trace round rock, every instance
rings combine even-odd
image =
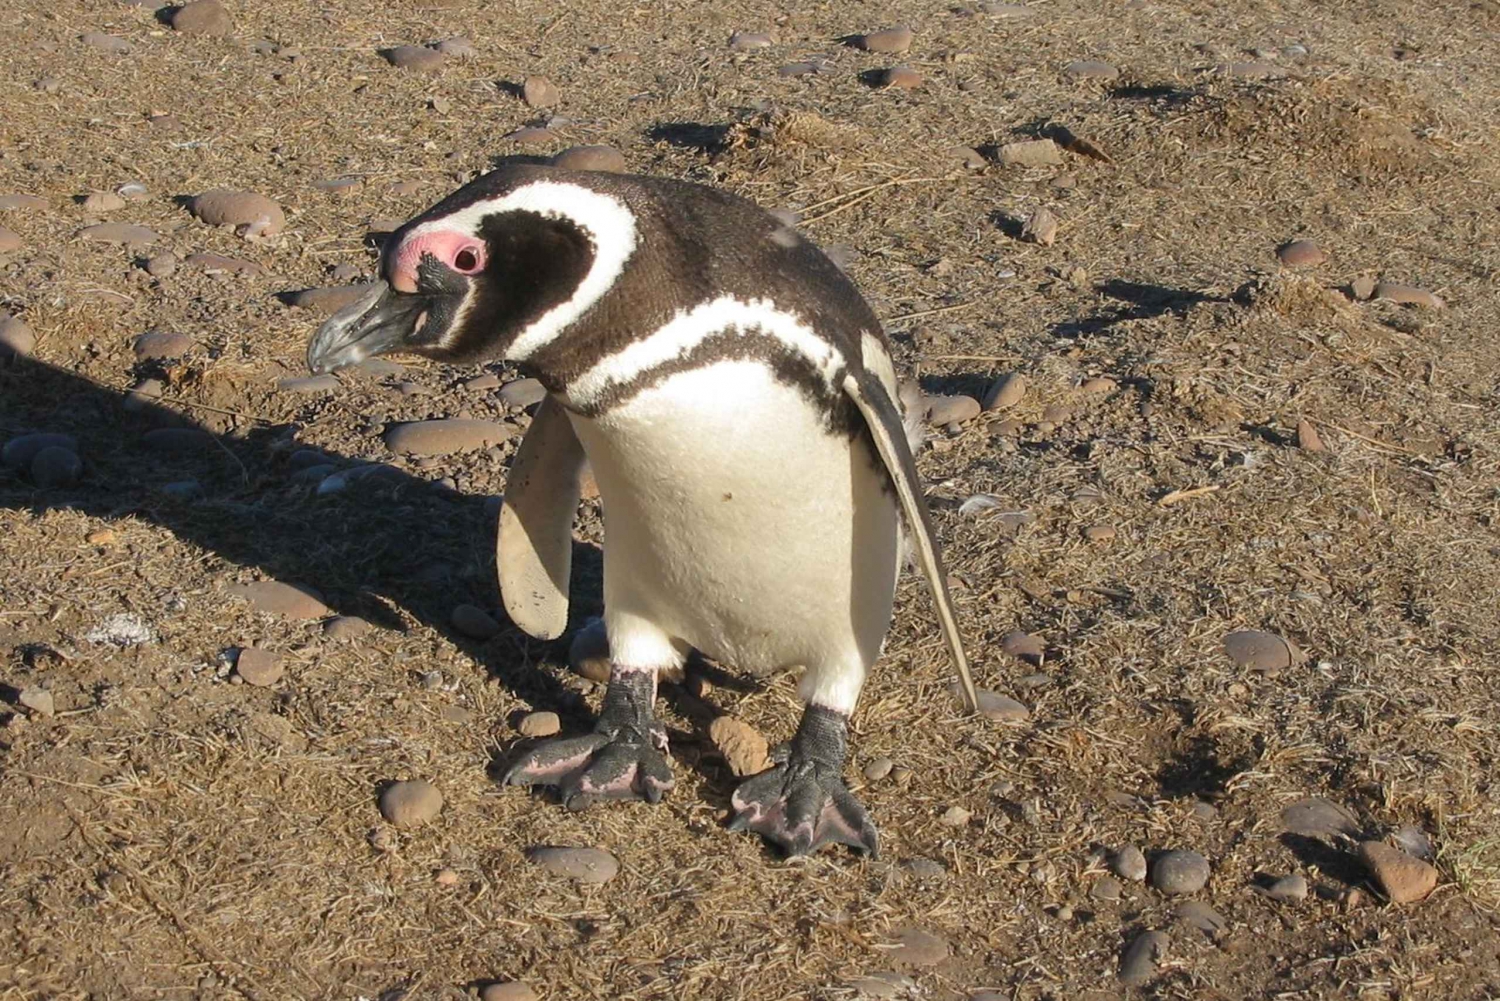
[[[1151,885],[1162,893],[1176,895],[1194,893],[1206,886],[1210,873],[1210,866],[1206,858],[1198,852],[1187,850],[1175,850],[1162,853],[1156,858],[1151,867]]]
[[[171,17],[171,26],[177,32],[188,35],[227,36],[233,32],[233,22],[228,12],[219,0],[194,0],[174,10]]]
[[[156,241],[159,237],[151,230],[145,226],[117,222],[113,223],[103,223],[83,228],[78,235],[86,240],[122,245],[147,245]]]
[[[870,781],[878,781],[887,777],[891,772],[894,766],[894,761],[890,757],[880,756],[867,763],[863,770],[864,777]]]
[[[380,55],[394,67],[420,72],[435,73],[442,68],[446,57],[442,52],[422,46],[402,45],[380,51]]]
[[[498,394],[501,402],[508,406],[522,409],[530,407],[543,401],[548,392],[537,378],[523,378],[506,384]]]
[[[1020,631],[1014,631],[1003,636],[1001,644],[1002,652],[1013,657],[1035,661],[1041,659],[1045,653],[1045,641],[1040,637]]]
[[[948,943],[939,936],[923,929],[907,927],[896,932],[897,946],[887,952],[892,961],[914,966],[930,966],[938,964],[947,958],[949,951]]]
[[[1118,77],[1120,72],[1117,67],[1107,62],[1096,60],[1077,60],[1066,65],[1063,70],[1064,74],[1075,79],[1089,79],[1112,80]]]
[[[193,347],[193,340],[186,335],[172,331],[152,330],[142,334],[135,340],[134,349],[136,357],[141,360],[164,359],[175,359],[186,355]]]
[[[1277,255],[1281,263],[1288,267],[1312,267],[1326,262],[1327,256],[1315,242],[1309,239],[1297,239],[1278,248]]]
[[[170,252],[166,252],[152,256],[145,262],[145,271],[153,277],[160,278],[169,277],[176,272],[178,261],[176,255]]]
[[[1425,289],[1419,287],[1398,283],[1381,281],[1373,288],[1373,298],[1382,299],[1393,302],[1430,308],[1442,308],[1445,304],[1441,298]]]
[[[880,86],[887,89],[917,89],[923,85],[924,79],[920,72],[910,67],[904,66],[895,66],[883,70],[880,75]]]
[[[16,436],[9,440],[0,451],[0,463],[12,468],[28,468],[40,452],[48,448],[59,448],[74,452],[78,449],[77,440],[71,435],[47,432],[35,432]]]
[[[716,717],[709,726],[709,736],[735,776],[744,777],[760,773],[771,767],[768,742],[762,734],[749,724],[730,716]]]
[[[35,348],[36,340],[35,335],[24,321],[16,317],[0,313],[0,360],[16,357],[29,356]]]
[[[1307,896],[1309,887],[1306,878],[1299,873],[1293,873],[1275,880],[1265,891],[1266,896],[1276,900],[1296,902],[1304,900]]]
[[[259,648],[249,647],[240,649],[236,657],[235,666],[236,673],[248,684],[259,687],[269,687],[281,679],[285,670],[280,657],[273,653]]]
[[[0,254],[8,253],[12,253],[18,250],[24,245],[20,235],[5,227],[0,227]]]
[[[190,203],[190,211],[203,222],[213,226],[233,225],[243,236],[269,236],[278,233],[284,228],[285,218],[281,207],[268,197],[252,192],[222,188],[208,191],[193,198]]]
[[[559,168],[570,170],[624,173],[629,169],[624,157],[617,149],[607,145],[584,145],[572,147],[556,155],[552,160],[552,165]]]
[[[528,861],[550,872],[587,884],[603,884],[618,874],[619,865],[614,856],[602,849],[547,846],[536,846],[527,849],[525,854]]]
[[[1261,671],[1276,671],[1289,667],[1300,659],[1300,651],[1287,640],[1273,633],[1253,630],[1243,630],[1228,634],[1223,641],[1226,654],[1239,666]]]
[[[505,441],[511,435],[511,429],[504,425],[484,420],[455,418],[422,421],[398,425],[386,431],[384,437],[385,443],[393,452],[415,456],[437,456],[489,447]]]
[[[561,727],[559,718],[557,713],[548,711],[528,713],[520,719],[517,729],[524,736],[534,738],[550,737],[560,732]]]
[[[924,401],[927,419],[932,424],[941,426],[951,423],[961,423],[972,419],[981,413],[980,403],[972,397],[961,395],[936,395],[926,397]]]
[[[529,76],[524,79],[522,86],[522,95],[525,102],[528,106],[536,108],[544,108],[551,107],[559,103],[561,99],[559,89],[549,80],[543,76]]]
[[[745,52],[759,49],[768,48],[774,44],[774,39],[768,32],[734,31],[730,37],[729,46],[735,52]]]
[[[1024,396],[1027,388],[1025,377],[1019,373],[1012,372],[1000,376],[990,387],[981,403],[982,409],[987,412],[1010,408],[1017,404]]]
[[[464,635],[481,641],[490,639],[501,631],[501,625],[484,610],[469,604],[460,604],[453,609],[450,620],[454,628]]]
[[[396,827],[413,827],[431,822],[438,816],[443,805],[443,795],[434,785],[422,778],[392,783],[380,795],[378,804],[381,814]]]
[[[256,611],[296,619],[320,619],[328,615],[330,611],[319,592],[308,586],[277,581],[259,581],[246,584],[231,584],[227,590],[230,596],[248,601]]]
[[[1428,896],[1436,886],[1439,874],[1435,868],[1427,863],[1383,842],[1368,841],[1361,843],[1359,851],[1361,860],[1393,903],[1400,904],[1416,902]]]
[[[466,37],[456,36],[438,42],[433,48],[446,57],[460,59],[468,59],[477,56],[477,50],[471,40]]]
[[[1157,961],[1165,955],[1169,940],[1165,933],[1158,931],[1147,931],[1134,938],[1122,954],[1119,975],[1120,981],[1129,986],[1145,985],[1155,975]]]
[[[495,983],[488,984],[480,991],[479,996],[480,1001],[535,1001],[537,996],[531,988],[525,984],[518,981]]]
[[[33,458],[30,465],[30,471],[33,482],[38,486],[44,488],[57,488],[74,486],[82,476],[83,465],[81,460],[75,452],[68,448],[57,446],[47,446],[38,451]]]
[[[1128,845],[1119,849],[1112,857],[1110,863],[1110,870],[1121,878],[1133,882],[1142,882],[1147,876],[1147,863],[1143,853],[1137,846]]]
[[[914,39],[914,33],[910,27],[902,25],[859,36],[858,42],[860,48],[873,53],[890,54],[904,53],[909,50]]]
[[[333,640],[355,639],[361,637],[373,628],[372,624],[361,617],[340,615],[329,619],[324,623],[323,628],[324,635]]]

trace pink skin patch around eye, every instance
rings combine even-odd
[[[404,240],[391,261],[387,280],[393,288],[401,292],[411,293],[417,290],[418,267],[424,254],[431,254],[446,266],[462,274],[475,274],[483,269],[485,261],[485,244],[471,234],[442,230],[417,234]]]

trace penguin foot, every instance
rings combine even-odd
[[[741,783],[730,799],[735,815],[728,826],[731,831],[750,830],[784,849],[789,856],[805,855],[828,843],[843,844],[874,857],[878,852],[878,834],[865,808],[848,790],[841,777],[846,747],[847,720],[844,716],[821,706],[809,706],[784,762]]]
[[[505,785],[555,785],[566,808],[579,811],[600,800],[640,799],[656,804],[675,783],[666,756],[667,732],[653,717],[654,677],[640,672],[613,675],[595,732],[581,737],[549,740],[529,751],[508,770],[501,782]]]

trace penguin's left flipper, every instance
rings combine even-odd
[[[511,620],[529,635],[539,639],[556,639],[567,626],[572,548],[572,527],[580,498],[580,477],[586,457],[563,408],[549,396],[539,405],[510,469],[499,517],[497,540],[497,564],[502,601]]]
[[[906,430],[896,406],[882,384],[867,371],[851,371],[844,377],[843,390],[859,410],[893,484],[920,563],[934,597],[940,625],[958,670],[967,709],[972,712],[978,708],[977,693],[958,628],[940,552],[918,477]]]

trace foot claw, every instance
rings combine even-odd
[[[632,735],[623,732],[613,736],[603,733],[550,741],[532,750],[509,770],[502,781],[508,785],[547,785],[557,787],[565,806],[571,810],[582,810],[600,800],[641,799],[654,804],[675,783],[664,753],[651,741],[634,739]]]
[[[791,761],[749,778],[736,789],[730,800],[736,813],[727,828],[732,831],[752,831],[783,848],[789,856],[808,854],[827,843],[843,844],[874,857],[878,854],[878,834],[865,809],[847,789],[841,779],[815,763]]]

